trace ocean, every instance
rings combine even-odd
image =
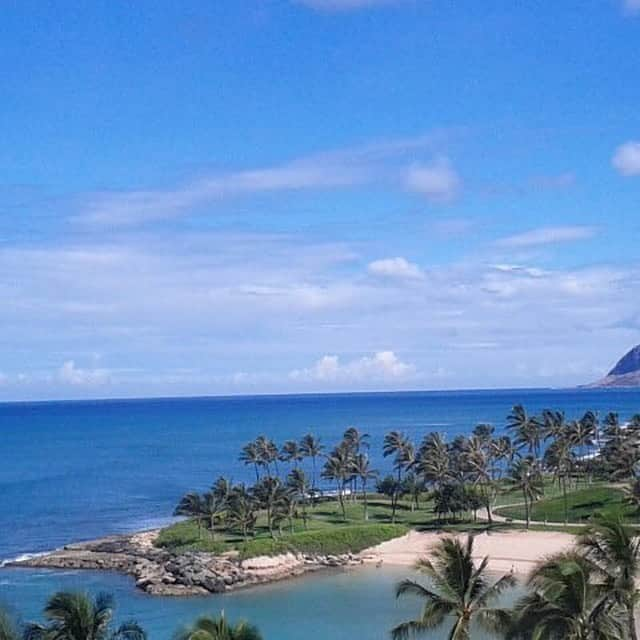
[[[347,426],[354,425],[370,434],[373,465],[383,471],[389,466],[380,453],[384,433],[397,428],[418,441],[429,431],[439,431],[450,437],[468,432],[478,423],[489,422],[501,431],[512,405],[522,402],[531,413],[552,407],[576,418],[589,408],[601,414],[615,410],[625,419],[640,411],[640,392],[629,390],[509,390],[501,391],[432,392],[97,401],[0,404],[0,560],[45,551],[69,542],[157,526],[169,521],[174,504],[185,491],[206,489],[221,473],[238,481],[252,479],[252,470],[237,462],[241,446],[262,433],[279,442],[313,431],[329,446],[337,441]],[[323,575],[226,596],[186,600],[156,599],[136,592],[129,578],[107,574],[0,569],[0,599],[30,618],[38,614],[49,592],[68,587],[115,592],[122,617],[134,616],[150,630],[152,637],[169,638],[177,625],[192,618],[195,613],[223,608],[231,615],[242,615],[258,622],[268,639],[286,640],[296,637],[293,628],[297,622],[308,639],[349,637],[386,638],[389,626],[405,611],[391,597],[397,571],[368,569],[347,573]],[[288,632],[277,628],[286,615]]]

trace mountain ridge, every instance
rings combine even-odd
[[[640,345],[636,345],[625,354],[615,365],[604,378],[585,386],[592,388],[621,387],[640,387]]]

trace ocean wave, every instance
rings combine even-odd
[[[12,558],[0,560],[0,568],[4,567],[11,563],[19,562],[23,562],[31,559],[44,556],[51,552],[45,550],[44,552],[30,553],[24,553]]]

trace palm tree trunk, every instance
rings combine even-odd
[[[486,506],[487,515],[487,519],[490,526],[493,524],[492,517],[491,506],[489,497],[488,493],[485,488],[483,488],[483,492]]]
[[[566,477],[563,477],[562,486],[563,490],[564,508],[564,514],[565,516],[564,521],[566,527],[568,523],[568,505],[566,487]]]
[[[316,505],[316,457],[315,454],[312,458],[312,501],[311,499],[312,510]]]
[[[346,512],[344,502],[343,489],[339,484],[338,486],[338,496],[341,509],[342,513],[343,519],[346,523]]]
[[[367,501],[366,484],[366,480],[363,479],[362,485],[363,497],[364,521],[368,521],[368,506]]]
[[[523,487],[523,493],[525,509],[526,525],[526,529],[529,529],[530,514],[529,513],[529,504],[527,494],[525,489]]]
[[[630,640],[638,640],[638,638],[635,620],[635,606],[633,600],[629,605],[628,609],[629,609],[628,623],[629,631],[629,636]]]
[[[272,524],[272,520],[271,511],[270,507],[268,507],[266,512],[267,518],[267,523],[270,534],[273,539],[275,539],[275,537]]]

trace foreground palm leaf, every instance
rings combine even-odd
[[[19,640],[20,635],[13,621],[7,612],[1,609],[0,610],[0,640]]]
[[[594,564],[604,584],[611,596],[626,609],[628,633],[632,640],[637,638],[635,622],[635,605],[638,599],[639,593],[636,587],[636,582],[640,576],[640,538],[634,536],[632,530],[624,524],[620,514],[604,514],[596,517],[586,533],[579,538],[578,544],[580,548]]]
[[[506,610],[490,607],[502,592],[515,584],[514,576],[507,574],[490,584],[487,579],[487,556],[477,566],[472,558],[473,546],[473,537],[469,536],[464,543],[455,538],[446,538],[440,541],[433,553],[433,561],[425,558],[418,562],[417,568],[430,579],[430,588],[412,580],[404,580],[397,586],[397,597],[410,594],[425,600],[420,618],[399,624],[391,632],[393,640],[400,640],[421,634],[450,620],[453,624],[448,636],[450,640],[469,640],[471,625],[472,620],[491,633],[504,632],[509,627],[510,617]]]
[[[623,608],[610,600],[610,592],[595,580],[596,568],[592,562],[574,550],[545,560],[534,569],[528,580],[530,592],[517,603],[514,610],[512,627],[506,637],[511,640],[616,640],[627,637]]]
[[[137,623],[130,621],[113,630],[111,626],[113,615],[114,601],[111,595],[102,593],[93,599],[84,593],[66,592],[58,592],[50,598],[44,610],[47,624],[43,625],[33,624],[28,626],[25,632],[25,637],[30,640],[146,640],[146,633]]]
[[[179,631],[174,636],[174,640],[262,640],[262,637],[256,627],[243,621],[231,626],[223,614],[219,617],[203,616],[197,619],[194,624]]]

